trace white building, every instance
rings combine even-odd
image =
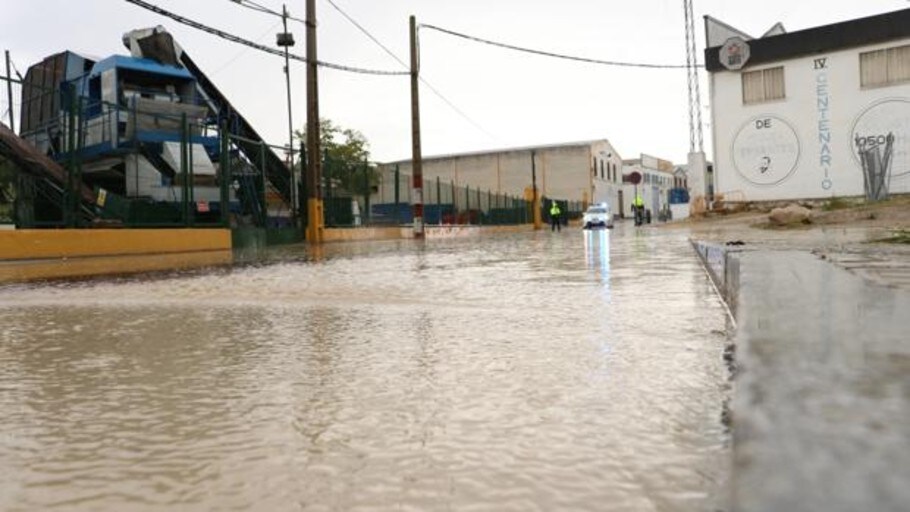
[[[437,178],[445,185],[452,184],[456,187],[468,187],[516,197],[525,197],[532,188],[532,174],[536,175],[536,184],[539,196],[588,204],[594,202],[609,202],[614,211],[618,211],[618,198],[621,185],[622,159],[607,139],[591,141],[496,150],[429,157],[423,158],[424,202],[432,201]],[[410,160],[380,164],[380,186],[372,201],[376,203],[391,203],[395,198],[394,174],[396,167],[400,173],[398,197],[403,201],[410,200],[410,177],[412,173],[412,164]]]
[[[707,48],[704,53],[709,77],[714,155],[715,192],[729,201],[771,200],[857,196],[910,192],[910,8],[899,11],[788,33],[778,24],[758,39],[706,16]]]
[[[656,219],[657,213],[666,208],[669,203],[669,192],[677,182],[676,168],[671,162],[643,154],[639,159],[623,160],[623,182],[618,203],[620,208],[615,210],[627,218],[635,217],[632,208],[632,201],[637,193],[641,195],[646,209],[652,211],[652,216]],[[634,173],[639,173],[640,181],[637,185],[632,182]]]

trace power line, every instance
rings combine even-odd
[[[180,23],[217,36],[232,42],[245,45],[258,50],[281,57],[285,56],[284,52],[244,39],[240,37],[208,26],[181,16],[140,0],[124,0],[127,2],[172,19]],[[317,65],[322,67],[355,73],[375,75],[398,76],[409,75],[407,71],[402,72],[368,69],[317,61]],[[303,62],[308,62],[306,58],[295,54],[289,54],[289,58]]]
[[[427,24],[421,24],[419,28],[425,28],[438,31],[453,36],[485,44],[522,52],[538,55],[562,59],[609,66],[660,69],[686,69],[688,65],[657,64],[611,61],[566,55],[541,50],[531,49],[485,39]]]
[[[13,62],[11,58],[10,63],[11,65],[13,70],[17,76],[20,81],[24,80],[22,75],[16,66],[14,60]]]
[[[409,69],[410,65],[397,56],[396,54],[383,44],[365,28],[343,10],[332,0],[326,0],[330,5],[365,35],[382,49],[405,68]],[[422,76],[417,77],[425,86],[454,111],[476,128],[480,130],[493,139],[499,139],[497,137],[484,128],[465,113],[431,84]]]
[[[409,68],[409,65],[401,59],[393,52],[389,48],[384,45],[366,29],[343,10],[332,0],[326,0],[326,2],[332,6],[336,10],[345,18],[365,35],[405,68]]]
[[[251,50],[253,49],[248,47],[242,49],[227,61],[209,73],[210,77],[219,73]],[[282,24],[280,20],[256,38],[256,42],[259,42],[263,40]]]
[[[251,0],[227,0],[230,2],[252,10],[278,17],[285,17],[282,13],[275,11],[255,2]],[[287,18],[300,23],[305,24],[305,20],[288,15]]]

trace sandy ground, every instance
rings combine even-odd
[[[807,251],[865,278],[886,286],[910,290],[910,194],[874,204],[847,204],[838,201],[835,208],[821,204],[812,205],[812,223],[783,227],[771,227],[768,220],[768,207],[763,205],[752,210],[725,214],[710,214],[704,217],[659,225],[658,229],[688,229],[692,239],[712,243],[737,246],[741,250],[788,250]]]
[[[781,227],[772,227],[767,220],[772,205],[754,205],[739,207],[744,211],[732,212],[712,212],[706,215],[660,226],[667,229],[682,228],[691,229],[695,231],[720,229],[727,231],[731,229],[756,230],[771,232],[801,231],[839,227],[850,228],[864,228],[870,231],[880,232],[885,236],[910,230],[910,195],[901,195],[886,201],[871,203],[842,201],[833,204],[821,202],[811,203],[801,202],[797,203],[812,209],[812,220],[810,224]],[[786,206],[785,202],[774,206]]]

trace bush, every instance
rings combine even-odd
[[[850,201],[844,198],[840,197],[833,197],[824,203],[822,207],[823,211],[832,211],[850,208],[854,206]]]

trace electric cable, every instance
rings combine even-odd
[[[240,44],[271,54],[281,57],[285,56],[284,52],[242,38],[218,29],[213,28],[203,24],[176,14],[142,0],[123,0],[129,3],[172,19],[177,22],[217,36],[223,39]],[[330,63],[317,60],[316,65],[326,68],[355,73],[373,75],[396,76],[409,75],[407,71],[402,72],[368,69]],[[307,58],[294,54],[288,54],[289,58],[303,62],[308,62]]]
[[[251,0],[227,0],[230,2],[255,11],[279,17],[285,17],[282,13],[270,9]],[[287,19],[295,21],[303,24],[307,24],[305,20],[288,15]]]
[[[401,59],[393,52],[375,37],[365,28],[343,10],[332,0],[327,0],[325,1],[336,10],[345,18],[365,35],[405,68],[409,68],[409,65]]]
[[[209,76],[213,76],[219,73],[225,69],[230,65],[243,56],[249,51],[253,49],[248,47],[243,49],[227,61],[208,74]],[[281,21],[278,21],[266,31],[256,39],[256,42],[260,42],[264,39],[281,25]]]
[[[480,43],[526,53],[555,58],[608,66],[659,69],[687,69],[687,65],[683,64],[678,65],[672,64],[654,64],[616,61],[612,61],[567,55],[542,50],[532,49],[494,41],[473,36],[451,30],[428,24],[421,24],[420,27],[436,31],[453,36]]]
[[[16,66],[14,61],[10,58],[10,63],[11,65],[13,70],[17,76],[20,81],[24,80],[23,79],[23,75],[20,72]]]
[[[339,6],[332,0],[325,0],[330,5],[371,40],[405,68],[410,70],[410,65],[405,62],[386,46],[382,43],[365,28],[349,15]],[[418,79],[435,95],[460,116],[476,128],[483,132],[488,136],[495,140],[500,139],[484,128],[465,113],[424,78],[422,75],[418,74]],[[418,39],[418,57],[420,53],[419,50],[419,36]],[[418,69],[420,67],[418,62]]]

